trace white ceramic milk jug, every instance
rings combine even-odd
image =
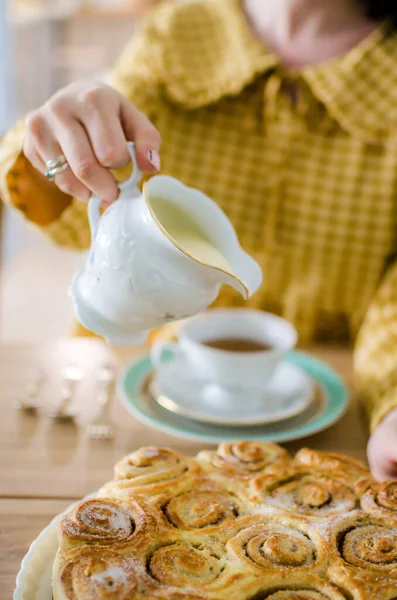
[[[177,180],[167,176],[154,176],[144,187],[143,193],[137,188],[141,175],[136,160],[133,144],[128,143],[133,165],[133,173],[128,180],[119,184],[120,197],[100,216],[101,198],[93,196],[90,200],[88,210],[92,241],[88,260],[84,269],[75,274],[70,287],[70,292],[78,319],[83,326],[116,345],[139,345],[145,342],[149,330],[172,321],[194,316],[208,307],[216,298],[222,284],[229,284],[247,298],[255,292],[261,284],[262,274],[259,265],[241,249],[234,229],[222,210],[205,194],[187,187]]]

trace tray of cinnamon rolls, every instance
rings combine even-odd
[[[42,537],[40,551],[32,549],[25,559],[16,592],[18,600],[188,600],[397,600],[397,482],[375,482],[364,464],[350,457],[302,449],[293,458],[278,445],[247,442],[222,443],[217,450],[201,451],[194,459],[167,448],[143,447],[116,463],[113,479],[94,495],[73,506],[53,523],[46,534],[53,542],[46,548]],[[47,569],[44,583],[42,574],[39,569]],[[47,566],[52,568],[52,584]]]

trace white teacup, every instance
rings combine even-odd
[[[213,381],[226,386],[253,387],[262,386],[269,380],[287,352],[295,347],[297,340],[297,333],[294,327],[286,320],[269,313],[254,310],[240,309],[212,309],[189,321],[181,329],[178,342],[159,342],[153,345],[152,360],[156,368],[162,364],[165,351],[171,350],[176,358],[183,356],[194,375],[208,381]],[[253,351],[234,351],[206,345],[218,340],[244,340],[244,345],[248,341],[259,347]],[[266,346],[270,349],[259,349]]]

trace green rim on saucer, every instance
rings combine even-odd
[[[292,351],[286,356],[286,360],[309,374],[320,389],[324,400],[320,410],[305,419],[298,417],[283,421],[279,424],[235,427],[231,427],[206,424],[184,418],[168,411],[160,406],[142,389],[152,370],[152,363],[148,355],[129,365],[119,379],[119,390],[124,404],[128,411],[139,421],[151,427],[172,435],[186,439],[214,444],[237,439],[242,439],[254,441],[263,441],[284,442],[298,439],[308,436],[328,428],[342,417],[348,407],[348,393],[345,385],[337,373],[325,363],[299,351]]]

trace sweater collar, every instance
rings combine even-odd
[[[189,35],[188,43],[185,36],[175,34],[166,48],[164,56],[165,67],[172,75],[165,84],[166,92],[171,100],[191,110],[215,103],[224,97],[238,95],[243,89],[265,73],[281,65],[280,58],[266,47],[254,34],[241,7],[241,0],[206,0],[190,6],[190,17],[205,34],[206,44],[203,48],[203,36]],[[386,24],[382,24],[360,43],[347,53],[323,64],[303,68],[299,74],[306,82],[314,95],[326,108],[331,117],[352,134],[370,142],[375,142],[391,134],[397,136],[397,33],[390,33]]]

